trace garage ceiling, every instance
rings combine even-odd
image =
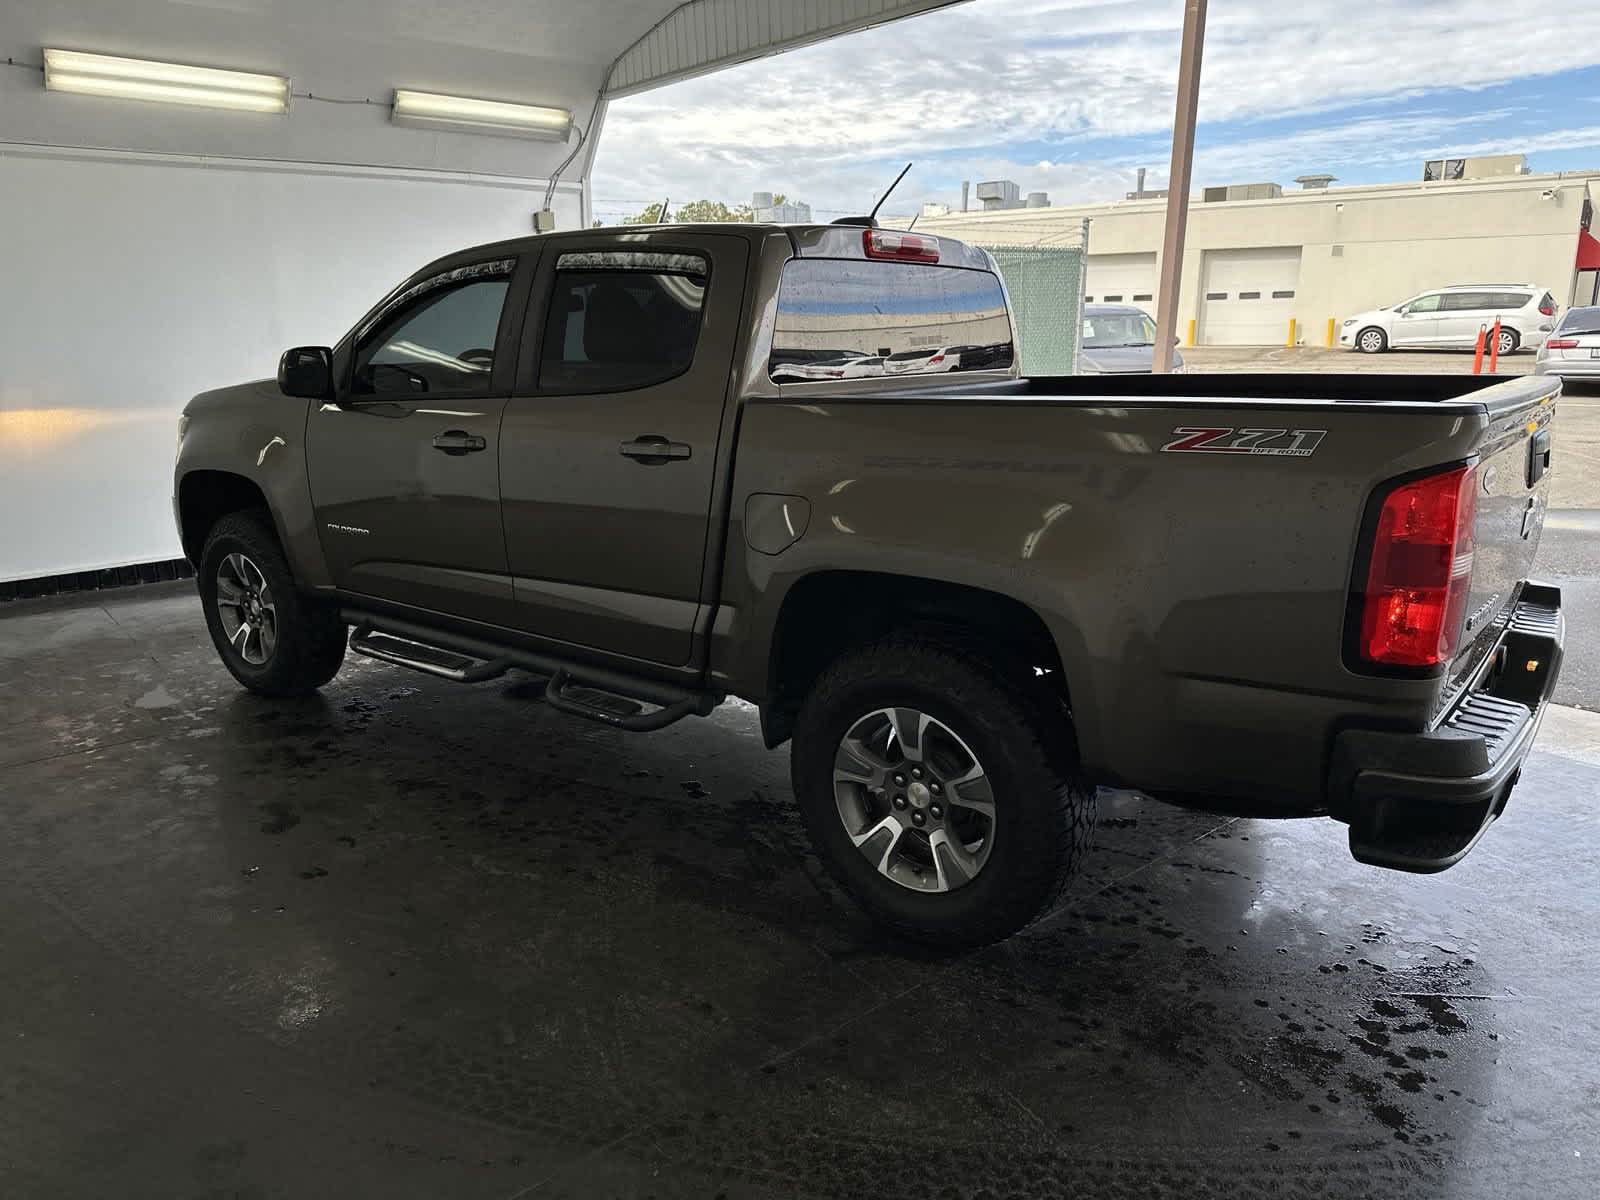
[[[553,170],[573,147],[522,145],[478,134],[395,130],[387,122],[389,98],[396,87],[558,106],[570,109],[582,129],[599,110],[598,97],[630,93],[872,25],[947,6],[956,0],[585,0],[234,0],[6,0],[7,17],[0,29],[0,56],[35,64],[47,46],[288,75],[296,97],[287,116],[241,121],[237,115],[178,108],[152,114],[150,105],[44,92],[41,77],[16,69],[0,70],[0,151],[6,143],[448,170],[538,178]],[[565,177],[583,177],[593,152],[593,140]],[[315,103],[323,98],[356,102],[342,105]]]

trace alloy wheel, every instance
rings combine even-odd
[[[258,566],[246,555],[235,552],[227,555],[218,566],[216,582],[216,606],[224,634],[233,650],[250,666],[263,666],[268,662],[276,648],[278,633],[276,610],[267,581]]]
[[[988,776],[973,750],[949,725],[915,708],[896,707],[874,710],[855,721],[839,742],[834,761],[833,786],[838,814],[850,841],[883,876],[912,891],[942,893],[956,890],[975,880],[989,859],[995,835],[995,801]]]

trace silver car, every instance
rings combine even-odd
[[[1152,373],[1156,323],[1142,309],[1129,305],[1100,305],[1084,306],[1079,374]],[[1172,371],[1181,374],[1185,369],[1181,353],[1174,349]]]
[[[1600,305],[1571,308],[1540,347],[1535,362],[1534,373],[1538,375],[1555,375],[1567,380],[1586,380],[1600,382]]]

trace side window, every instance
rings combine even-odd
[[[1489,298],[1491,302],[1489,307],[1502,311],[1512,311],[1521,309],[1527,306],[1532,298],[1529,293],[1506,293],[1493,293]]]
[[[499,325],[515,260],[507,259],[459,268],[422,281],[395,298],[386,311],[357,340],[351,389],[358,394],[387,395],[432,395],[471,392],[487,388],[493,366]]]
[[[1008,368],[1014,359],[1011,326],[1000,281],[991,271],[919,264],[838,259],[793,258],[782,271],[768,377],[778,383]]]
[[[1431,313],[1439,310],[1441,298],[1440,294],[1430,294],[1419,297],[1405,306],[1405,312],[1410,313]]]
[[[1494,307],[1495,296],[1491,293],[1479,292],[1458,292],[1449,294],[1444,297],[1443,309],[1447,311],[1482,311]]]
[[[700,255],[646,251],[606,251],[561,254],[557,261],[554,285],[543,331],[538,380],[540,390],[563,392],[622,391],[653,385],[683,374],[692,364],[699,335],[709,272],[709,261]]]

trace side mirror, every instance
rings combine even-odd
[[[295,347],[284,352],[280,359],[277,375],[277,381],[281,391],[292,397],[321,400],[332,400],[334,391],[332,373],[332,351],[330,347]]]

